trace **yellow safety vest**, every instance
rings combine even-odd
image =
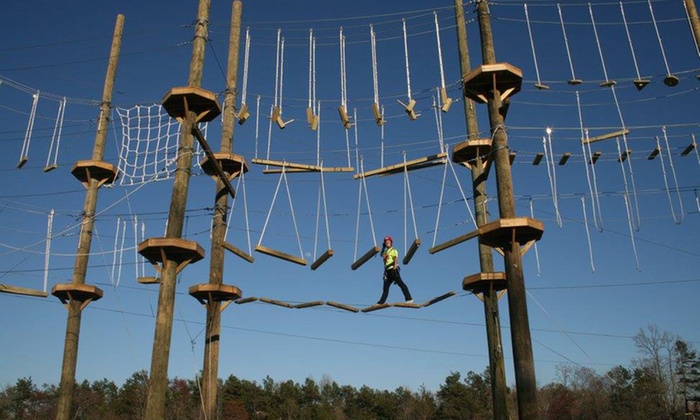
[[[385,251],[384,256],[383,254],[384,259],[384,263],[386,268],[393,268],[394,266],[394,262],[398,257],[398,252],[393,246]]]

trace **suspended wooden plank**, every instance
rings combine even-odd
[[[620,163],[624,162],[629,156],[630,155],[632,150],[630,149],[625,150],[627,151],[622,152],[622,154],[618,157],[617,161]]]
[[[352,125],[346,110],[345,107],[341,106],[337,108],[344,128],[349,129]]]
[[[391,306],[390,304],[385,303],[383,304],[376,304],[365,308],[361,310],[363,313],[367,313],[382,309],[387,308]]]
[[[356,261],[351,265],[352,270],[355,270],[360,267],[370,259],[380,252],[380,248],[378,246],[374,246]]]
[[[262,253],[284,260],[304,266],[306,266],[308,262],[304,259],[282,252],[260,245],[256,245],[255,250]]]
[[[13,286],[2,284],[0,284],[0,293],[4,293],[21,295],[30,296],[42,297],[46,298],[48,295],[48,293],[43,291],[27,288]]]
[[[509,153],[509,164],[512,166],[516,156],[516,151],[515,153],[514,151]]]
[[[355,169],[352,167],[319,167],[316,169],[307,169],[289,168],[285,168],[284,172],[289,173],[298,173],[321,172],[354,172]],[[262,170],[263,174],[280,174],[283,170],[281,169],[266,169]]]
[[[250,263],[254,263],[254,257],[248,254],[242,250],[234,246],[228,242],[227,241],[223,241],[221,245],[225,249],[231,252],[235,255],[241,258]]]
[[[454,296],[458,293],[451,291],[442,295],[432,299],[426,302],[421,306],[426,307],[427,307],[434,304],[453,296]]]
[[[297,304],[292,306],[292,308],[299,309],[307,308],[312,307],[324,305],[326,303],[323,301],[314,301],[312,302],[308,302]]]
[[[659,147],[655,147],[648,156],[647,158],[648,160],[652,160],[660,153],[660,149]]]
[[[322,166],[304,164],[294,163],[283,161],[270,160],[266,159],[260,159],[254,158],[250,161],[255,164],[283,167],[286,172],[290,172],[295,169],[300,170],[312,172],[318,172],[322,170]]]
[[[263,302],[283,307],[287,308],[291,308],[294,306],[290,304],[289,303],[277,300],[266,298],[259,298],[260,301]]]
[[[569,152],[565,152],[562,156],[558,164],[561,165],[565,165],[568,160],[571,156],[571,153]]]
[[[447,159],[440,159],[436,160],[423,163],[413,165],[407,168],[408,171],[413,171],[427,168],[435,166],[442,165],[447,163]],[[380,176],[384,176],[402,173],[404,173],[404,169],[402,166],[401,168],[397,168],[386,172],[379,175]]]
[[[422,306],[422,305],[411,302],[397,302],[399,303],[395,303],[391,304],[392,307],[411,308],[415,308],[415,309],[423,307]]]
[[[241,125],[250,117],[250,113],[247,104],[242,104],[240,109],[238,113],[236,114],[235,115],[238,120],[239,125]]]
[[[535,166],[539,165],[541,161],[543,158],[544,154],[543,152],[539,152],[535,157],[532,163]]]
[[[602,154],[603,153],[599,151],[595,151],[590,160],[590,164],[595,164],[598,159],[599,159]]]
[[[421,243],[420,239],[416,238],[411,245],[408,251],[402,261],[404,265],[408,264],[419,247]]]
[[[235,303],[238,304],[243,304],[258,301],[258,298],[256,297],[247,297],[249,298],[244,298],[236,300]]]
[[[344,304],[331,301],[327,301],[329,302],[326,302],[326,305],[334,307],[352,312],[356,313],[360,311],[360,310],[356,308],[349,305]]]
[[[582,142],[583,144],[587,144],[599,141],[618,137],[629,134],[629,130],[627,129],[623,129],[625,130],[621,130],[606,134],[600,135],[601,136],[590,137],[586,140],[587,139],[583,139]]]
[[[334,251],[331,249],[329,249],[311,264],[311,270],[315,270],[331,257],[334,255]]]
[[[392,165],[360,173],[353,176],[354,179],[364,178],[376,175],[386,174],[393,171],[398,172],[402,172],[405,168],[409,171],[415,169],[418,165],[446,158],[448,153],[443,152],[437,154],[416,159],[397,164]]]
[[[616,85],[616,81],[612,80],[607,80],[599,84],[600,87],[611,87],[615,85]]]
[[[435,246],[429,249],[429,254],[434,254],[471,239],[479,235],[479,230],[475,230],[443,243]]]
[[[687,146],[681,153],[681,156],[685,156],[692,152],[696,147],[696,143],[694,142],[693,142]]]

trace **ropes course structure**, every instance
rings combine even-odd
[[[246,22],[241,85],[235,137],[237,152],[251,155],[255,169],[237,178],[222,247],[243,262],[224,274],[239,279],[250,293],[231,300],[242,313],[257,314],[258,308],[317,309],[312,315],[334,313],[369,314],[384,308],[450,311],[453,304],[433,305],[458,296],[453,283],[479,263],[471,248],[504,226],[501,218],[479,228],[471,208],[475,193],[464,186],[454,167],[474,165],[478,156],[485,164],[484,180],[493,191],[499,180],[488,172],[495,156],[494,131],[481,133],[468,147],[451,150],[447,144],[465,141],[464,112],[447,112],[461,101],[468,110],[485,98],[471,97],[462,80],[445,79],[459,68],[451,19],[442,9],[344,20],[331,24],[322,21]],[[582,272],[601,274],[630,262],[640,272],[659,263],[648,249],[658,246],[665,252],[696,256],[685,240],[676,245],[662,233],[679,225],[688,232],[697,226],[700,155],[697,145],[698,66],[690,47],[700,54],[688,10],[670,2],[646,0],[644,15],[633,3],[566,4],[509,2],[490,5],[495,34],[508,33],[508,54],[523,65],[524,83],[501,96],[509,123],[496,129],[507,134],[511,167],[517,181],[517,205],[559,229],[551,229],[563,245],[525,241],[521,249],[534,248],[532,270],[544,282],[570,263],[572,273],[566,284],[584,284]],[[66,178],[90,179],[83,167],[68,164],[87,153],[80,137],[95,125],[96,101],[72,98],[69,91],[37,82],[31,87],[15,84],[0,71],[0,120],[6,123],[5,157],[0,161],[8,183],[0,197],[0,210],[7,219],[2,223],[0,291],[34,298],[47,297],[53,285],[70,279],[71,264],[82,215]],[[149,277],[146,265],[161,257],[142,252],[148,233],[162,235],[168,209],[162,198],[177,172],[178,155],[208,156],[198,141],[191,150],[181,150],[181,124],[162,105],[142,100],[156,95],[147,87],[137,96],[123,88],[130,104],[117,97],[104,165],[95,166],[109,187],[94,218],[95,232],[105,249],[91,252],[90,275],[105,280],[113,296],[152,295],[143,285],[160,285],[163,266],[154,263],[157,273]],[[419,303],[367,304],[382,282],[377,231],[401,231],[406,278]],[[196,162],[190,171],[192,176],[183,241],[197,241],[211,234],[211,199],[203,196],[206,169]],[[220,124],[202,120],[195,126],[206,139],[218,134]],[[178,276],[178,283],[204,277],[205,270],[190,268]],[[474,81],[488,86],[488,65],[475,68]],[[662,60],[638,52],[649,47],[649,39],[657,41]],[[267,147],[260,143],[260,117],[268,119]],[[40,167],[32,167],[29,150],[48,156]],[[283,182],[289,208],[274,208]],[[417,103],[431,107],[436,120],[420,115]],[[426,235],[434,236],[428,253],[419,248]],[[380,130],[359,130],[359,125],[374,122]],[[204,81],[221,92],[221,81],[214,78]],[[293,237],[276,228],[281,225],[293,231]],[[254,258],[252,250],[273,258]],[[353,188],[358,188],[356,210],[353,201]],[[116,166],[113,180],[106,165]],[[435,219],[428,228],[420,222]],[[304,118],[308,124],[290,124]]]

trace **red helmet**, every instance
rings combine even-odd
[[[387,236],[384,238],[384,242],[386,242],[388,240],[392,242],[393,244],[393,240],[391,236]]]

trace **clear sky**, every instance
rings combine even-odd
[[[680,156],[699,131],[699,57],[681,0],[653,0],[653,20],[647,1],[624,1],[625,22],[618,2],[564,3],[560,14],[554,1],[532,1],[524,8],[522,1],[501,1],[491,7],[497,59],[523,69],[522,91],[513,96],[506,123],[510,148],[514,152],[513,175],[518,216],[533,216],[545,223],[544,237],[523,258],[537,379],[541,385],[556,379],[556,364],[573,363],[603,372],[636,357],[632,336],[650,323],[700,346],[698,291],[699,178],[700,160],[696,151]],[[390,308],[370,313],[352,313],[327,306],[294,310],[259,302],[231,306],[223,312],[219,377],[300,381],[327,376],[341,384],[389,389],[401,386],[436,390],[450,372],[483,371],[488,362],[482,302],[460,288],[464,277],[480,271],[475,240],[430,256],[428,248],[473,230],[470,173],[462,167],[438,166],[409,173],[412,206],[404,204],[404,174],[367,178],[358,217],[359,182],[349,173],[324,174],[330,245],[336,255],[315,271],[255,252],[253,265],[227,253],[223,282],[239,287],[245,297],[263,297],[288,302],[333,301],[363,308],[377,301],[381,292],[382,263],[377,257],[353,272],[351,263],[386,235],[392,235],[402,255],[417,233],[423,245],[401,274],[420,304],[452,290],[458,295],[429,307],[417,309]],[[69,172],[76,161],[90,158],[112,32],[118,12],[126,17],[105,160],[116,165],[143,165],[131,152],[164,146],[144,142],[146,119],[121,120],[118,114],[158,115],[157,104],[171,87],[187,85],[196,2],[52,2],[44,1],[4,3],[5,36],[0,39],[0,174],[0,283],[36,289],[71,281],[85,191]],[[250,160],[257,157],[315,165],[318,153],[325,166],[356,166],[361,155],[365,171],[432,154],[466,139],[452,1],[243,2],[243,24],[251,33],[247,101],[252,117],[234,130],[234,152]],[[137,370],[150,368],[158,286],[137,284],[136,277],[156,274],[134,251],[141,238],[163,236],[173,180],[154,181],[154,172],[137,179],[123,174],[113,188],[101,188],[87,282],[103,288],[105,297],[83,311],[77,380],[108,378],[120,383]],[[264,166],[251,164],[232,216],[227,241],[244,250],[257,243],[312,261],[328,248],[324,214],[318,214],[319,174],[289,174],[275,195],[280,175],[263,174]],[[57,300],[0,294],[0,386],[29,375],[38,383],[59,383],[67,312]],[[208,258],[184,269],[178,281],[169,375],[192,379],[202,366],[205,311],[187,292],[189,286],[208,281]],[[231,3],[213,0],[202,87],[224,93]],[[194,166],[184,235],[208,250],[214,183]],[[316,35],[316,94],[321,110],[320,148],[306,121],[309,81],[309,28]],[[285,120],[295,119],[282,131],[266,117],[274,101],[278,28],[285,40],[281,103]],[[447,93],[458,100],[438,124],[431,101],[441,81],[433,10],[438,14]],[[346,36],[347,109],[357,111],[357,126],[346,133],[336,111],[341,99],[339,27]],[[375,31],[379,103],[385,108],[384,140],[371,115],[374,85],[369,24]],[[402,20],[406,19],[411,90],[421,117],[411,122],[397,101],[408,99]],[[602,154],[596,165],[587,165],[580,140],[624,129],[630,134],[590,145]],[[506,298],[500,304],[508,384],[515,384]],[[482,63],[472,3],[465,6],[472,67]],[[220,118],[207,126],[207,139],[215,150],[220,146]],[[481,137],[490,137],[485,105],[476,105]],[[498,218],[493,171],[488,183],[490,218]],[[49,257],[46,252],[49,214],[54,209]],[[631,149],[631,158],[620,165],[617,150]],[[639,92],[631,81],[648,78],[651,83]],[[659,140],[663,158],[647,159]],[[402,301],[399,288],[392,286],[389,302]],[[671,73],[680,80],[670,88],[662,80]],[[551,144],[539,166],[532,159]],[[598,86],[606,80],[618,81],[614,89]],[[572,154],[566,165],[557,164],[566,151]],[[502,257],[494,253],[495,268],[502,270]],[[574,77],[584,82],[576,87],[566,83]],[[18,170],[20,156],[28,156],[28,162]],[[64,98],[62,125],[56,122]],[[243,80],[243,47],[238,82]],[[55,161],[59,168],[44,172]]]

